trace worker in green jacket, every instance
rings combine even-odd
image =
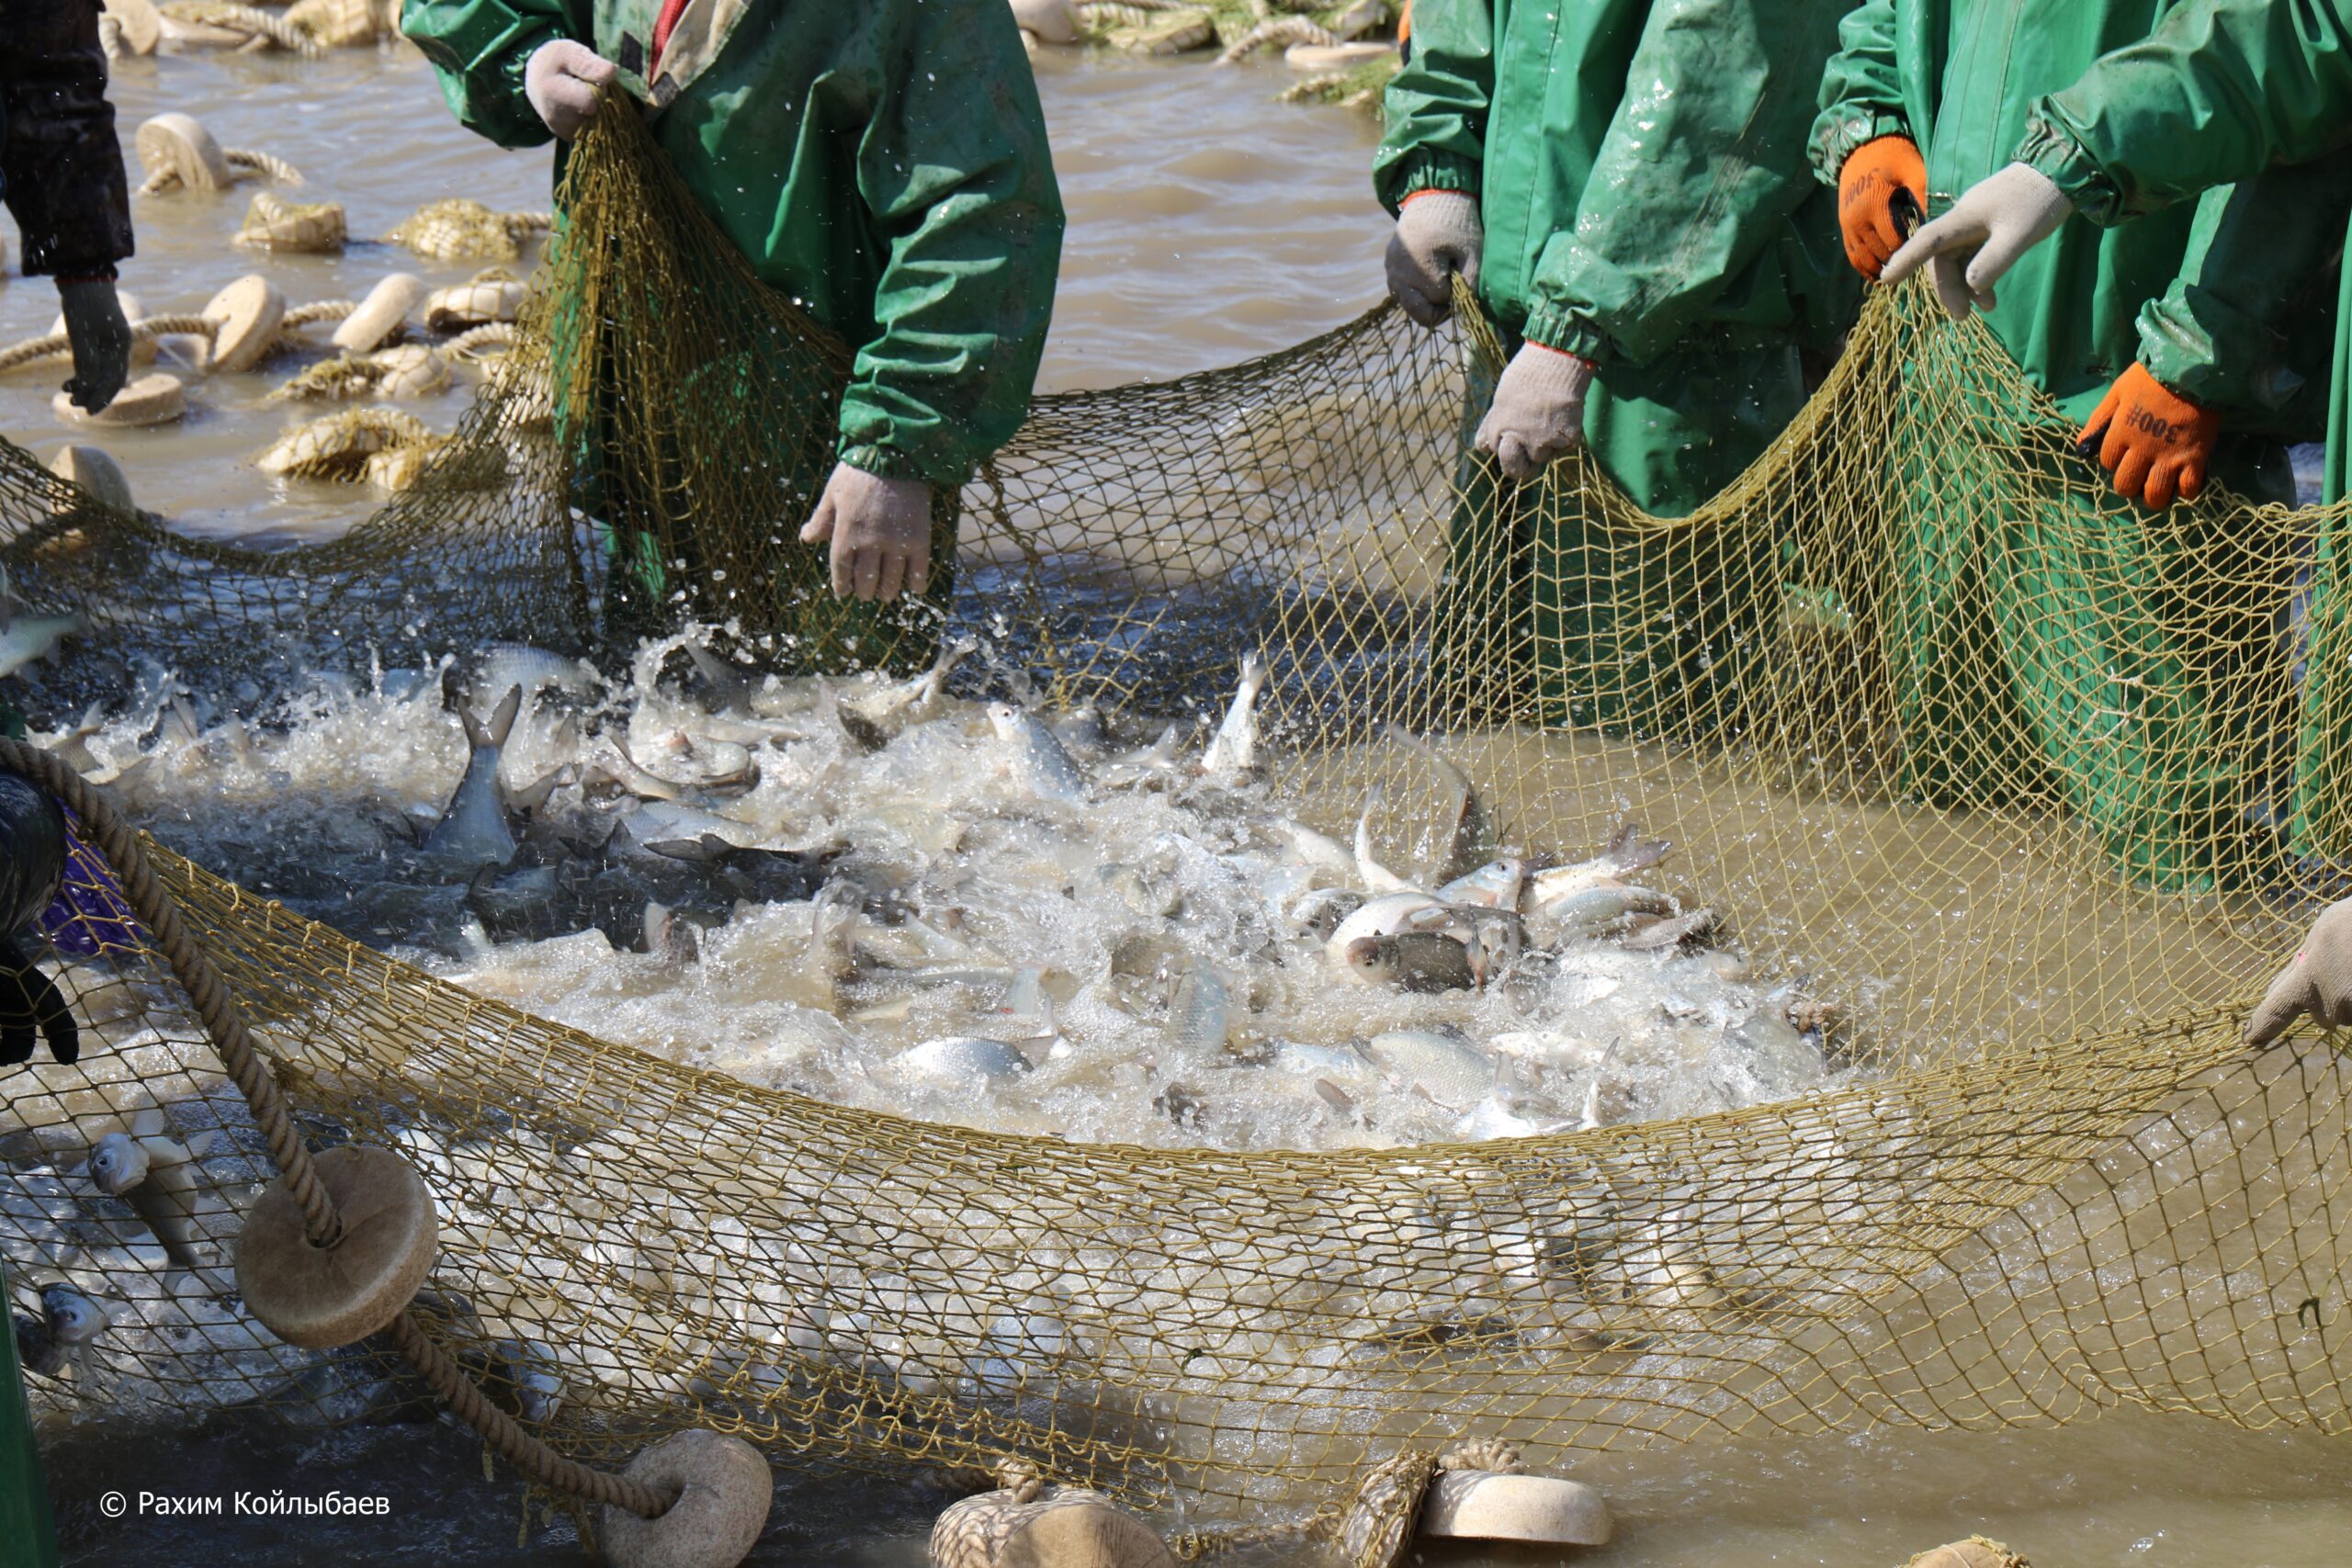
[[[1578,445],[1644,513],[1685,517],[1753,463],[1804,401],[1800,347],[1833,348],[1859,299],[1836,257],[1834,216],[1804,175],[1804,132],[1844,0],[1611,0],[1566,6],[1519,0],[1418,0],[1411,57],[1385,89],[1386,134],[1374,164],[1376,194],[1398,220],[1386,254],[1390,292],[1414,320],[1433,326],[1449,312],[1453,274],[1463,276],[1503,333],[1509,361],[1495,382],[1473,384],[1464,446],[1495,459],[1462,467],[1440,631],[1442,680],[1491,714],[1648,730],[1688,727],[1724,706],[1725,654],[1747,637],[1757,596],[1725,588],[1755,563],[1666,559],[1654,533],[1602,525],[1598,502],[1520,486]],[[1772,542],[1719,537],[1735,553]]]
[[[1890,273],[1933,265],[1948,309],[1962,314],[2041,250],[2041,242],[2087,222],[2135,231],[2191,198],[2233,181],[2242,195],[2263,186],[2257,243],[2247,242],[2235,269],[2238,292],[2254,295],[2312,280],[2337,292],[2333,334],[2309,334],[2331,353],[2324,498],[2331,506],[2346,498],[2347,454],[2352,454],[2352,269],[2338,267],[2333,281],[2310,258],[2345,244],[2352,194],[2352,6],[2344,0],[2192,0],[2172,11],[2148,39],[2099,59],[2068,85],[2035,102],[2010,163],[1974,184],[1892,260]],[[2337,650],[2352,649],[2352,547],[2340,518],[2323,518],[2312,570],[2290,834],[2301,869],[2321,873],[2352,863],[2352,661]],[[2275,1010],[2254,1032],[2275,1033],[2287,1015]]]
[[[2253,875],[2263,853],[2245,807],[2261,790],[2246,739],[2269,720],[2244,701],[2240,631],[2265,591],[2259,540],[2212,536],[2192,517],[2150,511],[2200,488],[2207,467],[2244,495],[2291,501],[2284,443],[2316,428],[2320,409],[2295,356],[2326,310],[2300,287],[2327,255],[2313,225],[2280,214],[2281,193],[2220,189],[2126,232],[2072,223],[1982,303],[1986,323],[2025,378],[2055,400],[2068,423],[2040,435],[2026,411],[1991,389],[1895,459],[1901,503],[1894,603],[1885,621],[1910,788],[1943,805],[2067,805],[2126,878],[2156,890],[2203,890]],[[1890,262],[1898,234],[1884,208],[1898,198],[1932,215],[2012,156],[2037,96],[2065,86],[2104,52],[2145,35],[2168,7],[2165,0],[1866,0],[1846,18],[1813,134],[1816,173],[1841,189],[1849,253],[1866,274]],[[2098,449],[2136,506],[2098,507],[2069,436]]]
[[[598,111],[599,91],[614,84],[643,106],[657,146],[758,277],[842,338],[854,355],[819,496],[799,537],[830,549],[832,591],[877,605],[906,592],[943,604],[952,560],[956,496],[980,459],[1007,441],[1023,418],[1049,320],[1064,221],[1041,112],[1019,34],[1001,0],[876,0],[853,6],[803,0],[406,0],[401,28],[433,62],[458,120],[503,147],[570,139]],[[896,622],[869,615],[828,624],[834,652],[898,645]],[[608,503],[643,599],[664,599],[662,563],[628,537],[626,496]]]

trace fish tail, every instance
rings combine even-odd
[[[503,746],[519,713],[522,696],[522,686],[512,685],[485,725],[469,710],[462,710],[461,715],[470,745],[477,750]]]

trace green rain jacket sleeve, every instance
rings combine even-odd
[[[1896,42],[1898,23],[1896,0],[1866,0],[1847,13],[1839,26],[1838,49],[1821,75],[1809,145],[1815,174],[1824,183],[1835,186],[1846,160],[1858,147],[1884,135],[1904,135],[1917,141],[1924,131],[1911,125],[1903,91]]]
[[[2070,87],[2036,104],[2017,156],[2047,175],[2095,222],[2112,225],[2280,164],[2299,164],[2352,143],[2352,0],[2192,0],[2166,16],[2147,39],[2102,57]]]
[[[1626,77],[1626,86],[1582,192],[1574,225],[1547,243],[1532,271],[1526,337],[1595,360],[1618,357],[1645,363],[1677,342],[1784,228],[1787,217],[1815,191],[1803,160],[1823,64],[1836,48],[1846,0],[1655,0]]]
[[[921,478],[940,485],[961,485],[981,458],[1009,440],[1026,413],[1051,315],[1065,223],[1035,80],[1015,25],[1001,0],[935,2],[903,7],[908,20],[875,83],[876,96],[856,154],[856,181],[871,223],[888,247],[874,303],[880,335],[859,347],[841,418],[841,459],[884,478]]]
[[[566,37],[585,42],[593,38],[593,21],[583,6],[576,17],[559,0],[404,0],[401,28],[436,69],[445,99],[461,125],[503,147],[517,149],[547,144],[553,137],[526,97],[523,76],[530,56],[544,43]]]
[[[1387,128],[1374,164],[1374,188],[1379,198],[1393,215],[1408,197],[1425,189],[1452,190],[1476,196],[1481,191],[1487,116],[1494,91],[1495,0],[1415,0],[1411,58],[1389,83],[1383,100]]]
[[[2316,438],[2323,431],[2324,398],[2297,396],[2306,385],[2325,386],[2335,288],[2328,260],[2343,241],[2352,205],[2352,159],[2324,158],[2273,169],[2204,194],[2177,277],[2165,295],[2143,305],[2137,319],[2140,361],[2156,379],[2191,400],[2228,415],[2233,428],[2264,430],[2288,440]]]

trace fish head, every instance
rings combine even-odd
[[[1003,739],[1012,739],[1018,737],[1022,727],[1020,711],[1008,703],[997,702],[989,705],[986,711],[989,719],[996,733]]]
[[[40,1298],[52,1337],[63,1344],[83,1344],[96,1337],[107,1325],[106,1314],[96,1303],[71,1287],[60,1284],[45,1288]]]
[[[1361,978],[1376,983],[1389,979],[1395,956],[1395,942],[1393,938],[1381,936],[1363,936],[1350,940],[1343,951],[1343,960],[1348,969]]]
[[[103,1136],[93,1147],[88,1162],[91,1178],[101,1191],[110,1196],[119,1196],[140,1186],[149,1175],[149,1154],[134,1138],[120,1131]]]

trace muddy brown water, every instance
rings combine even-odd
[[[1433,1564],[1883,1564],[1974,1530],[2007,1540],[2044,1565],[2316,1566],[2342,1562],[2352,1532],[2352,1445],[2307,1432],[2249,1433],[2198,1418],[2125,1411],[2062,1429],[1769,1438],[1594,1457],[1578,1472],[1611,1494],[1622,1528],[1614,1546],[1587,1553],[1424,1547],[1415,1560]],[[1792,877],[1762,846],[1787,842],[1787,806],[1727,783],[1644,786],[1663,774],[1605,749],[1547,739],[1480,747],[1481,772],[1520,779],[1525,836],[1571,843],[1618,813],[1713,824],[1684,850],[1689,873],[1736,907],[1756,945],[1851,976],[1884,967],[1914,1019],[1935,999],[1922,975],[1965,972],[1980,1002],[2007,997],[2008,1028],[2098,1027],[2245,980],[2278,939],[2275,924],[2196,910],[2120,907],[2024,855],[2007,824],[1927,821],[1879,807],[1807,807],[1815,863]],[[1345,320],[1376,298],[1383,220],[1367,194],[1371,125],[1348,114],[1273,106],[1282,70],[1047,57],[1038,67],[1072,229],[1044,385],[1083,388],[1204,368],[1284,345]],[[512,1484],[482,1485],[470,1441],[446,1426],[320,1435],[45,1432],[70,1562],[93,1564],[555,1563],[579,1560],[569,1528],[520,1523]],[[546,152],[499,152],[451,123],[420,60],[399,49],[345,52],[319,63],[214,53],[121,62],[114,88],[125,131],[165,108],[198,113],[226,145],[276,152],[311,175],[300,197],[345,201],[355,236],[379,235],[424,201],[461,192],[506,209],[547,206]],[[191,382],[192,415],[180,425],[96,437],[123,462],[142,505],[209,533],[283,538],[332,532],[366,509],[364,493],[274,488],[250,467],[254,452],[311,411],[262,401],[300,355],[251,375]],[[334,257],[259,256],[227,244],[254,187],[221,198],[183,195],[138,201],[141,252],[123,279],[152,313],[190,311],[236,276],[265,271],[296,301],[355,297],[388,270],[414,270],[437,286],[472,273],[367,243]],[[787,1479],[758,1563],[912,1565],[940,1497],[910,1484]],[[387,1495],[388,1522],[107,1518],[104,1495],[142,1489],[224,1497],[241,1487]],[[0,379],[0,429],[40,452],[89,434],[59,423],[49,404],[62,368]],[[2028,909],[2061,940],[2062,963],[1983,957],[1981,932]],[[13,277],[0,287],[0,341],[43,332],[56,308],[47,284]],[[2100,950],[2145,954],[2145,992],[2121,1002],[2092,973]],[[461,389],[416,407],[444,430],[463,406]],[[1872,953],[1907,921],[1920,940],[1897,961]],[[1306,1563],[1308,1553],[1273,1550],[1254,1561]]]

